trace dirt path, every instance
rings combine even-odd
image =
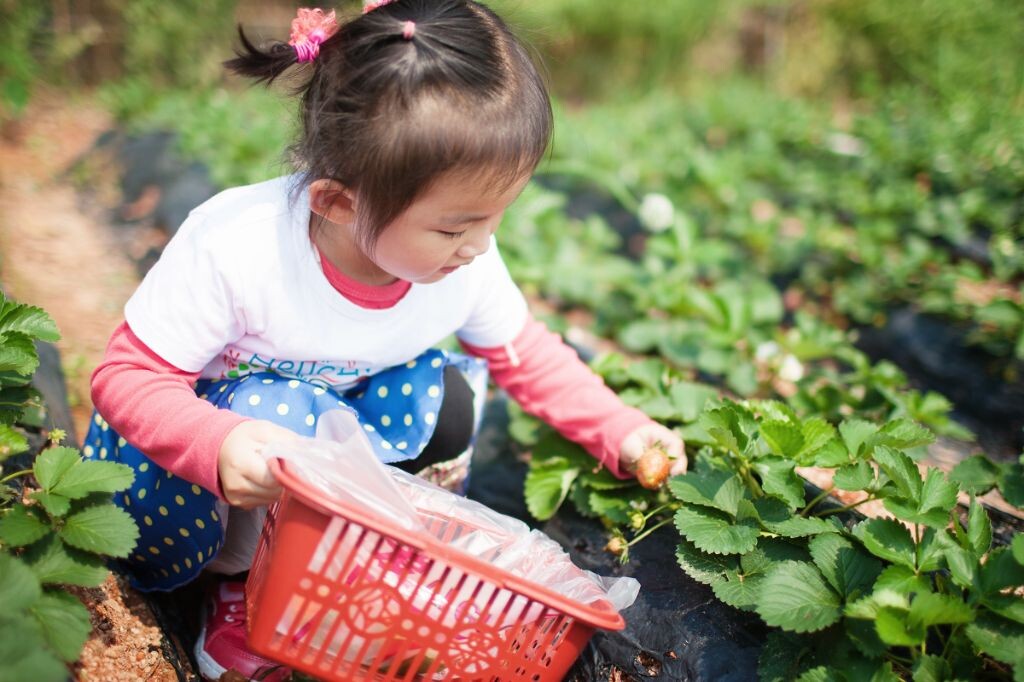
[[[10,297],[45,308],[55,320],[64,338],[58,343],[68,383],[69,397],[79,438],[83,437],[90,413],[89,376],[101,357],[108,337],[122,317],[122,306],[139,282],[134,267],[102,222],[103,210],[98,206],[83,205],[67,169],[111,123],[108,115],[88,100],[69,101],[65,94],[42,92],[35,98],[15,139],[0,139],[0,284]],[[113,188],[113,179],[94,176],[87,179],[102,196]]]

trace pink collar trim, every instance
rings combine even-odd
[[[389,285],[377,286],[367,285],[349,277],[339,270],[317,250],[322,269],[331,286],[349,300],[363,308],[374,309],[386,309],[394,306],[404,297],[411,287],[411,282],[399,279]]]

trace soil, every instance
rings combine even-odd
[[[98,199],[92,206],[84,202],[67,170],[112,123],[104,112],[90,102],[63,93],[39,92],[18,125],[6,127],[0,141],[0,285],[8,296],[43,308],[54,318],[63,337],[57,344],[63,361],[73,419],[79,438],[85,433],[90,416],[89,375],[102,356],[109,335],[122,318],[122,306],[138,283],[136,270],[106,222]],[[93,629],[72,674],[79,680],[114,681],[145,680],[169,682],[182,679],[166,658],[168,644],[142,597],[113,575],[100,588],[72,590],[90,610]],[[98,174],[86,179],[95,192],[112,191],[116,177]]]

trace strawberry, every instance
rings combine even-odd
[[[670,462],[666,453],[658,447],[651,447],[644,452],[637,463],[636,476],[640,484],[645,488],[652,490],[659,489],[669,475],[670,469]]]

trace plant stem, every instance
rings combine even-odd
[[[637,535],[627,543],[627,547],[631,546],[656,530],[665,525],[666,525],[674,520],[670,517],[665,519],[664,519],[649,528],[644,530],[641,534]]]
[[[25,470],[19,471],[8,475],[0,480],[0,484],[5,483],[15,478],[29,474],[30,474],[34,471],[31,469],[27,469]]]
[[[836,508],[828,509],[814,515],[815,516],[820,518],[831,514],[840,513],[854,509],[872,500],[877,499],[872,495],[870,495],[862,500]]]
[[[678,502],[672,501],[664,504],[660,506],[646,514],[643,517],[645,522],[663,510],[675,507],[678,508]]]
[[[831,494],[831,493],[835,488],[834,484],[823,491],[809,502],[800,514],[801,517],[806,517],[809,512],[813,508],[824,499]]]

